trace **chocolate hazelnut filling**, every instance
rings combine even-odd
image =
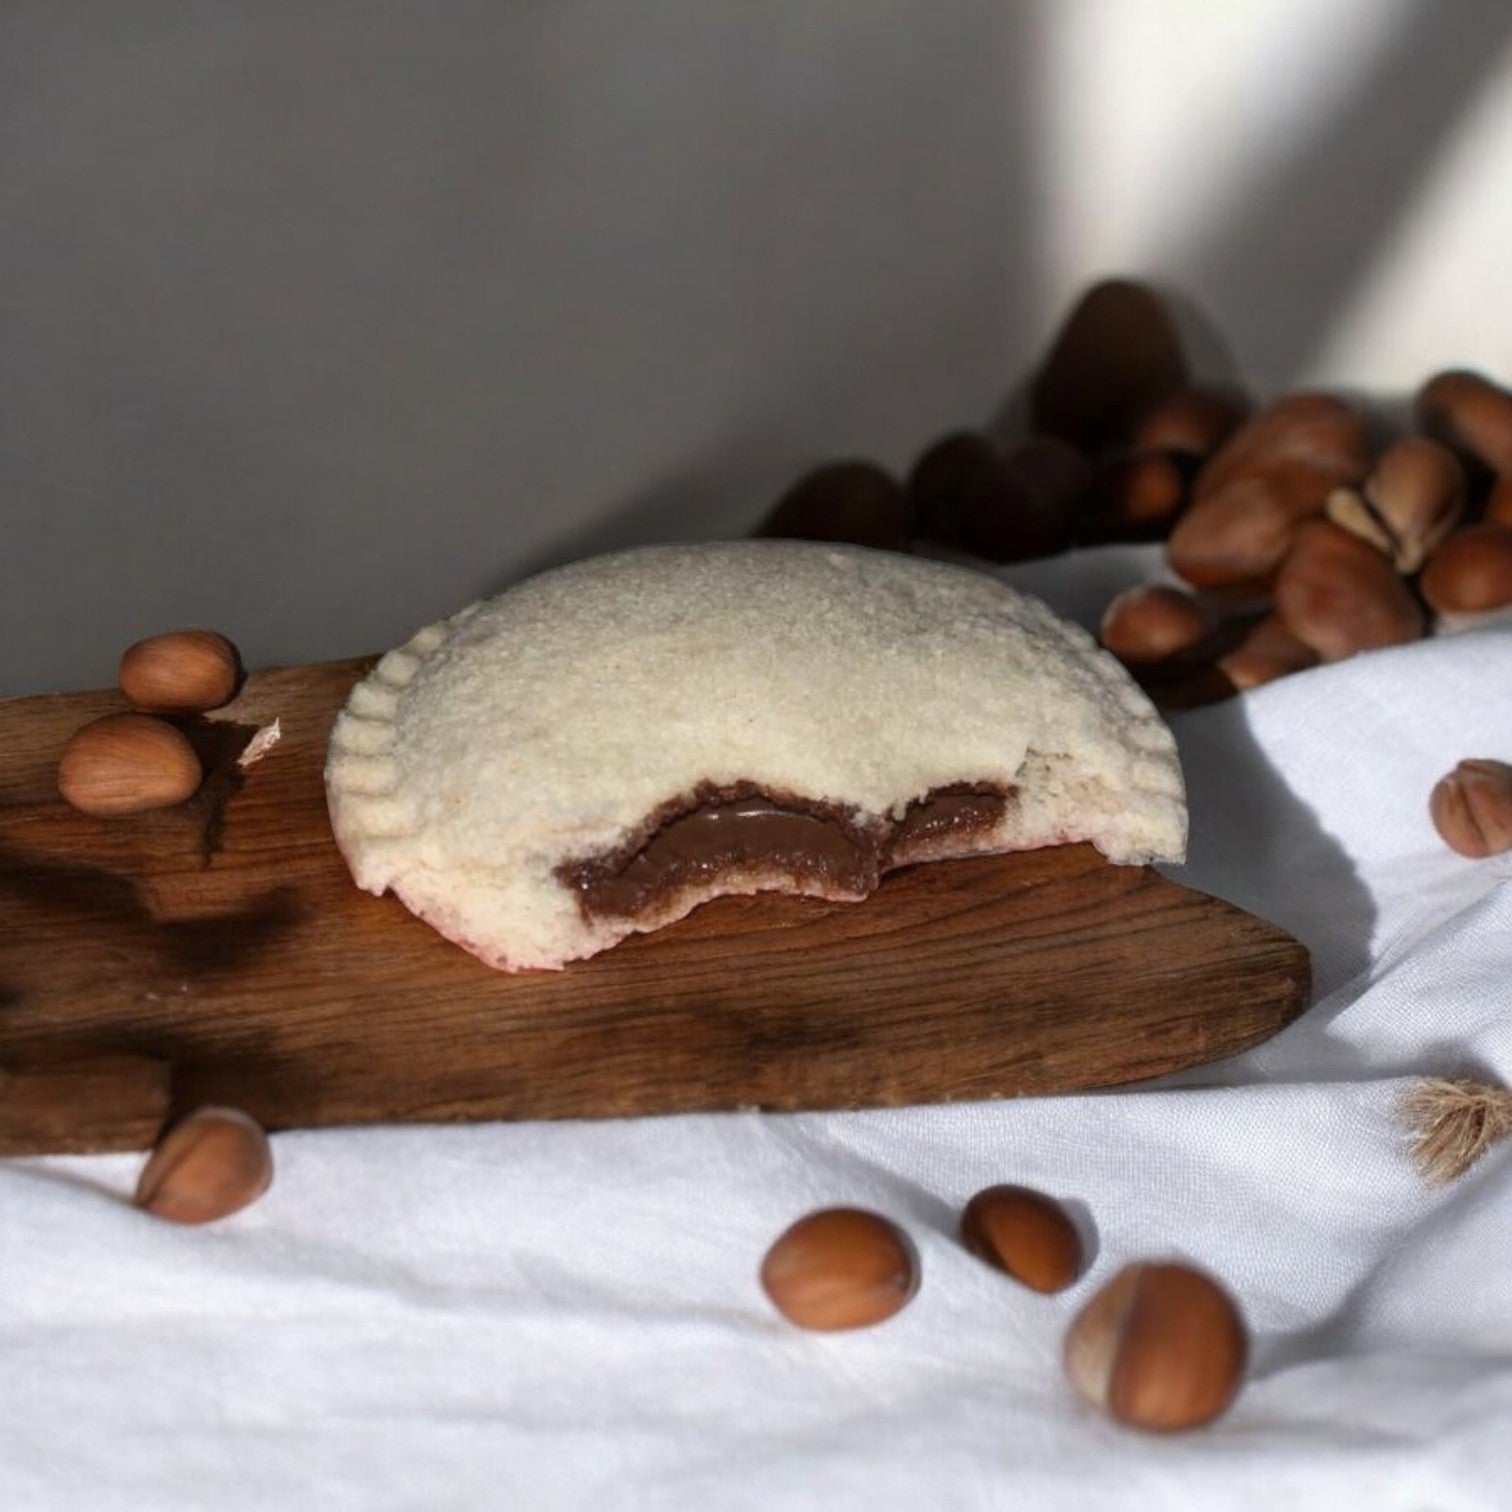
[[[873,890],[882,872],[934,853],[943,840],[958,844],[989,831],[1001,821],[1012,791],[989,785],[958,784],[936,789],[910,804],[900,819],[866,817],[846,806],[813,802],[743,784],[730,787],[701,786],[687,801],[665,805],[627,845],[610,854],[568,861],[556,873],[576,893],[585,916],[636,917],[685,887],[708,885],[727,872],[756,870],[788,874],[799,889],[820,888],[861,897]]]

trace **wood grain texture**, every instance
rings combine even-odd
[[[590,1117],[743,1108],[861,1107],[1058,1092],[1118,1084],[1229,1056],[1272,1035],[1306,1007],[1310,971],[1305,948],[1273,925],[1137,867],[1110,866],[1087,845],[916,867],[894,873],[860,906],[769,896],[717,900],[677,924],[557,973],[497,974],[437,935],[391,898],[373,898],[353,886],[328,830],[321,768],[331,721],[368,660],[256,673],[229,708],[186,727],[209,766],[204,789],[179,809],[105,820],[73,812],[55,794],[56,761],[65,741],[83,722],[125,706],[117,693],[62,695],[0,702],[0,1066],[125,1054],[168,1064],[177,1111],[212,1101],[241,1107],[271,1129],[368,1121]],[[81,1110],[70,1148],[127,1148],[146,1143],[139,1128]],[[235,759],[256,729],[278,718],[284,738],[264,759],[239,774]],[[61,1148],[56,1122],[40,1119],[31,1135],[9,1123],[7,1150]]]

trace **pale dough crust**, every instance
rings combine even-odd
[[[705,784],[741,784],[893,817],[933,789],[965,782],[1017,789],[1000,825],[970,844],[975,854],[1087,840],[1116,863],[1182,860],[1187,826],[1183,782],[1172,736],[1143,693],[1087,633],[981,571],[864,548],[768,540],[645,548],[581,561],[531,579],[419,632],[356,685],[332,732],[326,775],[333,831],[358,885],[376,894],[390,890],[445,935],[502,970],[558,967],[685,913],[709,896],[782,884],[758,873],[678,896],[671,915],[635,920],[588,918],[555,871],[563,862],[614,851],[654,811]]]

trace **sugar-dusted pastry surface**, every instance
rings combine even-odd
[[[934,561],[855,548],[776,540],[645,548],[579,562],[539,576],[420,632],[358,684],[333,731],[326,776],[334,831],[360,887],[392,891],[449,937],[501,968],[558,966],[677,916],[717,893],[792,884],[792,878],[741,870],[632,919],[590,915],[560,873],[566,864],[623,850],[652,815],[703,787],[753,786],[870,816],[896,818],[927,793],[963,782],[1013,793],[998,824],[969,838],[975,852],[1088,840],[1113,861],[1178,860],[1184,852],[1186,805],[1171,734],[1120,666],[1079,629],[986,574]]]

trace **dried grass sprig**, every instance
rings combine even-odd
[[[1512,1089],[1470,1079],[1423,1078],[1403,1097],[1401,1113],[1413,1141],[1412,1154],[1425,1180],[1432,1186],[1444,1185],[1462,1175],[1495,1143],[1512,1134]]]

